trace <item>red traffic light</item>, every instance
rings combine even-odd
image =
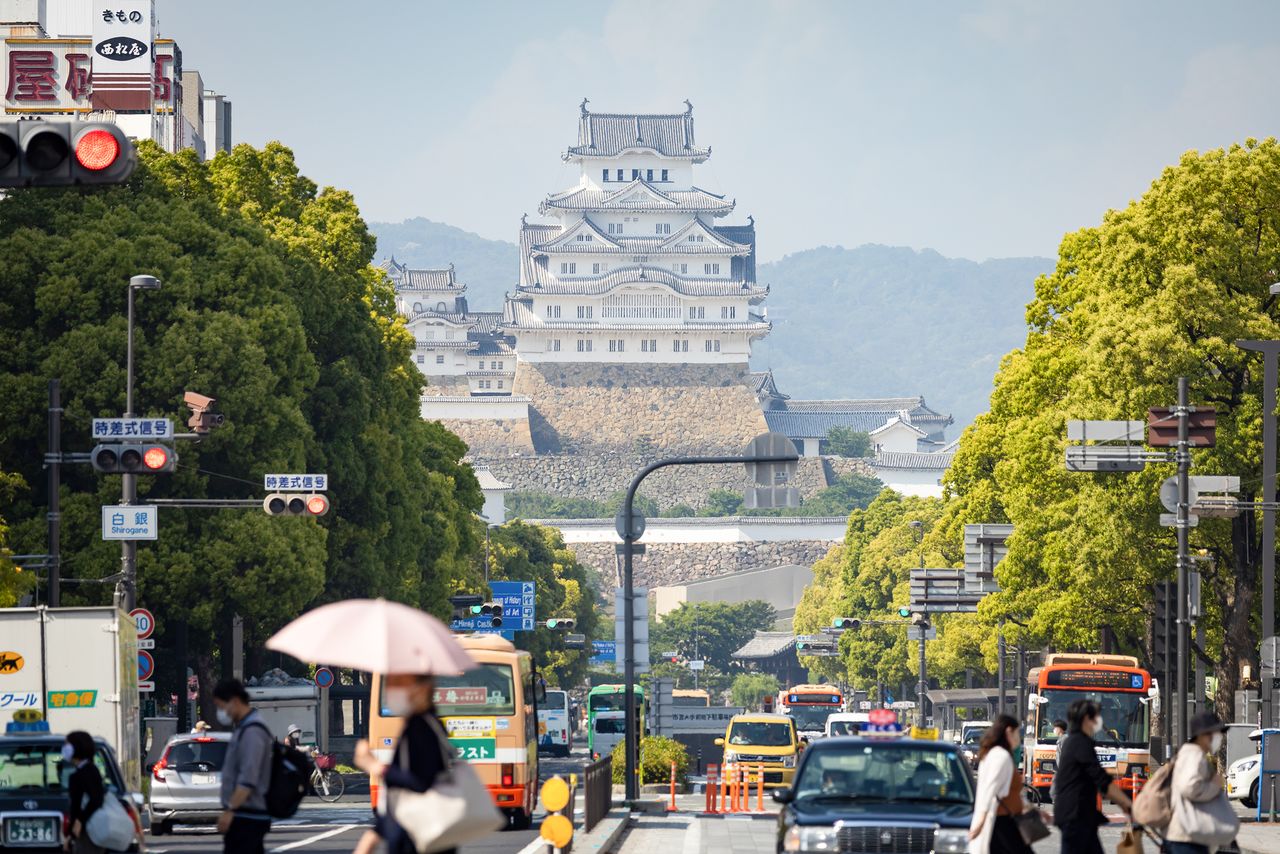
[[[329,501],[324,495],[311,495],[306,502],[306,508],[308,513],[315,516],[325,515],[329,509]]]
[[[121,147],[115,136],[108,131],[98,128],[85,133],[76,141],[75,156],[81,167],[95,171],[100,171],[112,165],[120,155]]]
[[[154,471],[163,469],[168,462],[169,458],[168,450],[162,446],[153,446],[146,448],[143,454],[143,462],[146,467]]]

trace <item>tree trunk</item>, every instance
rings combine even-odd
[[[1252,558],[1260,554],[1259,544],[1255,539],[1252,512],[1235,518],[1232,523],[1233,585],[1220,585],[1219,603],[1223,619],[1224,640],[1223,652],[1214,669],[1218,682],[1215,704],[1217,714],[1224,720],[1233,720],[1235,712],[1235,693],[1240,684],[1240,669],[1243,662],[1256,660],[1255,640],[1251,624],[1252,613],[1258,594],[1259,576],[1259,562]]]

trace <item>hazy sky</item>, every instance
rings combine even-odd
[[[1218,147],[1280,129],[1280,2],[899,2],[753,2],[746,0],[480,2],[280,0],[157,0],[161,31],[177,39],[187,67],[234,101],[233,138],[257,145],[276,138],[294,148],[303,171],[318,182],[351,189],[370,221],[425,216],[494,238],[515,240],[520,215],[575,179],[559,155],[576,140],[578,104],[585,95],[598,112],[681,111],[685,97],[694,103],[697,141],[714,149],[698,174],[699,185],[739,200],[732,222],[754,214],[764,260],[821,244],[883,243],[918,247],[969,258],[1055,254],[1060,237],[1136,197],[1186,149]]]

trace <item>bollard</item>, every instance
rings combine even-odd
[[[739,767],[739,799],[736,807],[736,811],[741,812],[747,811],[748,794],[749,790],[750,766],[744,763]]]
[[[764,766],[761,764],[757,766],[757,797],[756,812],[764,812],[763,793],[764,795]]]
[[[720,769],[719,781],[720,783],[720,812],[723,813],[727,812],[727,797],[728,777],[732,767],[726,762]]]
[[[670,764],[670,801],[667,812],[673,812],[677,811],[676,800],[676,789],[677,763],[673,760]]]
[[[706,783],[704,787],[705,793],[705,812],[708,814],[718,814],[717,806],[718,774],[718,765],[712,764],[706,765]]]

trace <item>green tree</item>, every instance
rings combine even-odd
[[[873,450],[869,433],[862,431],[857,431],[849,427],[841,426],[835,426],[830,429],[825,438],[825,449],[827,453],[838,456],[854,458],[860,458],[872,456]]]
[[[1064,236],[1056,270],[1037,279],[1035,300],[1027,307],[1027,343],[1003,358],[988,411],[965,432],[944,485],[957,499],[942,522],[952,543],[959,543],[964,522],[1013,522],[1008,556],[996,569],[1002,591],[983,605],[980,616],[987,626],[1003,618],[1013,643],[1095,649],[1103,627],[1113,633],[1123,649],[1144,654],[1154,581],[1171,578],[1174,568],[1175,533],[1158,525],[1158,486],[1173,468],[1157,463],[1135,474],[1067,473],[1062,462],[1067,419],[1142,419],[1148,407],[1175,401],[1175,376],[1189,377],[1192,401],[1217,407],[1217,446],[1194,452],[1196,472],[1242,475],[1242,500],[1258,499],[1261,377],[1257,358],[1233,346],[1238,339],[1276,339],[1280,305],[1268,290],[1280,266],[1280,146],[1272,139],[1201,153],[1189,152],[1159,177],[1141,199],[1105,215],[1101,224]],[[1253,512],[1231,519],[1203,519],[1191,534],[1193,548],[1206,549],[1213,561],[1201,565],[1208,649],[1217,651],[1218,711],[1228,715],[1243,661],[1256,654],[1259,534]],[[987,639],[982,646],[990,662],[995,640]]]
[[[7,546],[8,528],[3,516],[0,514],[0,607],[11,607],[18,604],[20,597],[33,590],[36,580],[35,575],[21,570],[7,557],[13,553]],[[17,476],[0,472],[0,507],[9,505],[15,493],[23,484]]]
[[[808,500],[803,502],[801,508],[789,510],[788,515],[823,516],[847,516],[856,509],[865,509],[884,488],[884,484],[877,478],[860,474],[855,472],[839,477],[836,482],[817,493]]]
[[[732,705],[743,707],[749,710],[755,710],[761,707],[763,698],[767,696],[776,696],[782,690],[777,678],[770,674],[758,673],[741,673],[733,679],[730,691]]]
[[[665,614],[651,629],[650,648],[654,655],[672,649],[685,659],[702,659],[722,671],[727,671],[735,665],[730,655],[752,638],[757,630],[767,630],[773,627],[776,617],[774,607],[758,599],[737,603],[710,602],[704,603],[683,603]]]
[[[703,517],[721,517],[738,515],[742,512],[743,498],[741,494],[726,489],[713,489],[708,493],[706,505],[696,514]]]

